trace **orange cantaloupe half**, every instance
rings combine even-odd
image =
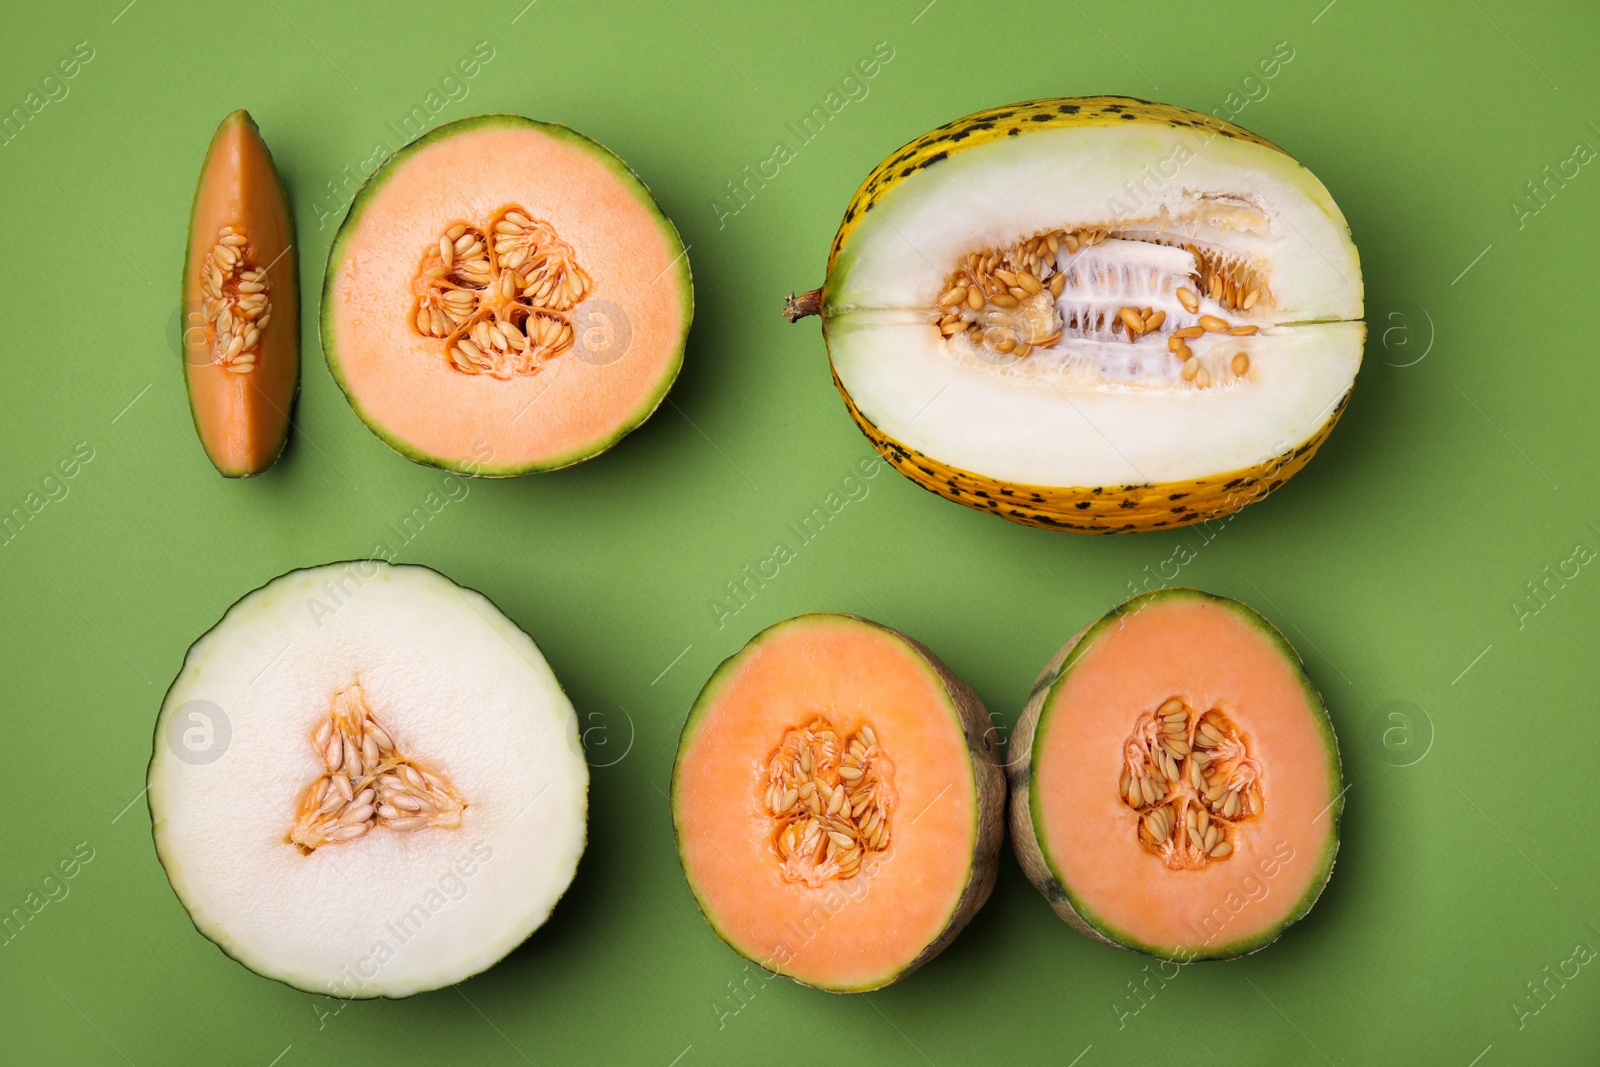
[[[214,135],[205,158],[192,209],[182,288],[184,372],[195,427],[209,459],[224,476],[246,477],[263,472],[276,461],[286,442],[299,380],[299,303],[293,221],[285,192],[268,149],[248,112],[239,109],[225,118]],[[231,372],[214,358],[204,324],[200,272],[223,227],[231,226],[248,234],[252,259],[265,269],[270,284],[271,318],[261,337],[255,370],[244,374]]]
[[[512,115],[483,115],[446,123],[401,149],[378,169],[357,194],[331,247],[323,291],[321,338],[328,366],[358,415],[390,447],[414,461],[472,474],[506,476],[566,466],[605,451],[658,407],[679,370],[692,313],[692,288],[684,245],[642,182],[616,155],[566,127]],[[420,257],[452,223],[481,224],[512,203],[549,226],[571,247],[593,283],[588,299],[568,313],[581,346],[601,350],[599,358],[583,358],[577,348],[551,360],[536,373],[505,379],[453,370],[439,341],[412,328]]]
[[[689,886],[708,923],[735,951],[764,968],[818,988],[840,992],[876,989],[899,979],[940,951],[980,907],[993,886],[1003,825],[1004,787],[989,720],[978,698],[926,648],[896,631],[854,616],[813,613],[782,622],[762,632],[714,673],[694,705],[683,731],[671,788],[680,857]],[[892,767],[891,843],[870,870],[813,886],[787,879],[774,844],[775,823],[765,801],[768,767],[786,731],[823,716],[846,738],[868,725]]]
[[[1329,879],[1337,849],[1343,790],[1338,748],[1325,706],[1288,641],[1260,615],[1239,602],[1189,589],[1168,589],[1135,596],[1073,637],[1042,673],[1011,741],[1009,756],[1012,843],[1025,872],[1062,918],[1092,939],[1180,961],[1235,957],[1264,947],[1311,908]],[[1129,738],[1136,719],[1175,698],[1202,713],[1217,708],[1230,719],[1260,772],[1264,809],[1234,825],[1230,856],[1179,870],[1139,843],[1139,814],[1118,791]]]

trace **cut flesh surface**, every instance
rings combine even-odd
[[[389,446],[417,461],[477,474],[508,475],[567,466],[605,450],[652,413],[678,372],[692,311],[691,284],[683,244],[638,177],[609,151],[565,127],[509,115],[486,115],[445,124],[399,151],[360,191],[331,249],[323,296],[322,341],[330,368],[359,415]]]
[[[859,417],[886,439],[959,470],[1007,484],[1051,487],[1139,486],[1199,480],[1264,463],[1316,438],[1337,416],[1359,368],[1364,337],[1360,266],[1343,216],[1319,180],[1286,153],[1246,132],[1189,111],[1117,98],[1040,101],[972,116],[924,138],[891,157],[862,188],[835,245],[821,307],[835,376]]]
[[[364,560],[290,572],[243,598],[193,646],[163,705],[149,775],[149,802],[158,854],[178,895],[199,931],[250,969],[298,988],[339,997],[399,997],[461,981],[495,963],[543,923],[573,876],[586,836],[587,776],[574,711],[533,642],[485,598],[425,568]]]
[[[1001,829],[1001,775],[988,750],[986,717],[974,695],[925,649],[887,628],[848,615],[807,615],[770,627],[718,669],[699,696],[684,729],[673,779],[673,810],[685,877],[709,923],[738,952],[763,967],[820,988],[843,992],[878,988],[901,977],[943,948],[989,894]]]
[[[1264,619],[1240,603],[1183,588],[1146,594],[1126,603],[1076,637],[1043,673],[1012,744],[1012,836],[1024,869],[1064,919],[1099,940],[1173,959],[1226,958],[1261,948],[1309,910],[1331,874],[1342,807],[1341,770],[1331,724],[1293,649]]]
[[[247,111],[232,112],[218,128],[206,154],[192,210],[183,281],[183,338],[185,379],[197,432],[211,462],[227,477],[246,477],[265,471],[278,458],[286,441],[299,379],[299,316],[297,271],[292,214],[270,154]]]

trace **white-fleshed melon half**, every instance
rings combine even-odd
[[[983,111],[933,131],[883,161],[858,191],[836,236],[824,287],[790,302],[790,318],[821,314],[837,385],[860,428],[902,473],[940,495],[1024,524],[1097,533],[1157,529],[1223,516],[1273,491],[1310,459],[1342,411],[1360,366],[1365,335],[1360,265],[1344,217],[1321,181],[1282,149],[1238,127],[1180,108],[1117,97],[1040,100]]]
[[[360,560],[289,572],[242,598],[191,649],[161,708],[147,783],[156,849],[174,889],[199,931],[252,971],[305,990],[344,998],[399,997],[456,983],[493,965],[542,925],[572,879],[586,840],[588,775],[573,709],[534,642],[487,599],[426,568]]]

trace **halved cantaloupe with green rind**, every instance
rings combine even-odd
[[[898,980],[942,950],[976,912],[992,890],[1003,827],[1004,781],[993,751],[992,727],[980,701],[930,650],[895,630],[849,615],[811,614],[784,621],[762,632],[718,668],[695,701],[683,730],[672,781],[672,807],[682,865],[693,895],[710,925],[736,952],[764,968],[815,987],[840,992],[876,989]]]
[[[836,383],[851,415],[882,455],[918,484],[950,499],[1025,524],[1097,534],[1178,526],[1231,513],[1275,490],[1311,458],[1342,411],[1359,367],[1365,335],[1359,262],[1343,216],[1322,183],[1280,148],[1230,123],[1186,109],[1119,97],[1038,100],[979,112],[923,135],[879,164],[852,199],[832,246],[825,285],[790,302],[789,316],[820,314]]]
[[[484,115],[444,124],[398,151],[361,187],[332,245],[323,287],[321,338],[328,366],[358,415],[385,443],[409,459],[465,473],[506,476],[566,466],[604,452],[656,410],[679,370],[692,313],[692,287],[684,245],[642,182],[615,154],[566,127],[512,115]]]
[[[1073,637],[1040,675],[1010,744],[1012,843],[1025,872],[1059,915],[1080,932],[1105,943],[1182,961],[1235,957],[1264,947],[1309,911],[1326,885],[1334,865],[1344,789],[1337,743],[1327,711],[1293,647],[1271,624],[1243,603],[1189,589],[1168,589],[1133,597]]]
[[[239,109],[223,119],[208,148],[192,207],[182,286],[184,374],[195,427],[209,459],[225,477],[249,477],[274,464],[286,442],[299,380],[299,300],[293,222],[286,194],[268,150],[248,112]]]

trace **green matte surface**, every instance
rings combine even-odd
[[[1600,1044],[1600,864],[1582,790],[1600,726],[1589,704],[1600,626],[1600,452],[1595,446],[1599,169],[1600,17],[1591,3],[1259,3],[1210,19],[1203,4],[812,3],[783,13],[701,0],[392,5],[364,18],[349,5],[287,0],[241,5],[111,1],[17,6],[0,35],[0,115],[58,96],[0,136],[0,317],[8,331],[0,420],[0,511],[38,509],[0,543],[9,810],[0,851],[0,942],[0,1060],[30,1064],[589,1063],[744,1064],[783,1048],[881,1063],[1164,1063],[1198,1037],[1198,1062],[1586,1064]],[[1162,984],[1151,961],[1090,943],[1057,920],[1005,852],[995,896],[947,952],[900,985],[868,996],[831,996],[760,978],[710,932],[680,877],[665,792],[682,718],[708,672],[764,625],[807,610],[858,611],[924,640],[1009,723],[1060,642],[1132,591],[1171,580],[1245,599],[1295,641],[1332,711],[1350,784],[1338,869],[1311,916],[1255,957],[1188,967]],[[829,242],[854,187],[884,155],[937,124],[1007,100],[1117,92],[1218,111],[1290,150],[1325,182],[1347,214],[1364,264],[1372,340],[1351,405],[1323,452],[1286,489],[1217,528],[1094,540],[1014,526],[934,498],[871,460],[832,386],[816,323],[784,324],[781,297],[818,284]],[[157,865],[140,792],[159,698],[190,643],[240,595],[286,569],[375,552],[429,565],[487,594],[537,639],[583,715],[593,768],[591,842],[573,887],[548,926],[500,965],[454,990],[345,1006],[255,977],[196,935]],[[297,212],[304,296],[313,300],[343,204],[414,106],[433,123],[488,110],[568,123],[614,150],[644,177],[689,244],[699,299],[682,376],[659,413],[610,453],[569,471],[460,488],[388,451],[352,414],[321,362],[308,305],[298,429],[278,466],[258,480],[225,482],[204,458],[186,410],[177,342],[178,282],[196,170],[218,120],[249,107],[281,168]],[[894,53],[869,82],[840,84],[881,41]],[[69,81],[40,84],[80,41],[91,58]],[[481,40],[493,56],[470,80],[444,81]],[[782,541],[793,555],[764,586],[749,578]],[[791,146],[774,178],[750,178],[782,142]],[[1280,41],[1294,58],[1260,78]],[[740,580],[748,601],[711,606]],[[78,449],[74,478],[50,475]]]

